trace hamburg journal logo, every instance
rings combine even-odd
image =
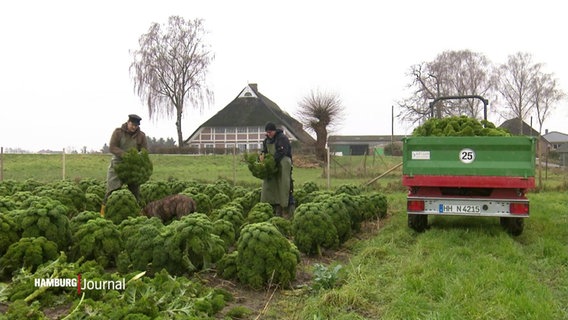
[[[119,280],[91,280],[83,278],[81,274],[78,274],[76,278],[38,278],[34,279],[34,287],[48,287],[71,288],[76,288],[78,296],[84,291],[107,290],[116,290],[120,291],[125,289],[126,283],[125,279],[123,278]]]

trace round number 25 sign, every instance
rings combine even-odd
[[[473,162],[475,159],[475,151],[471,149],[467,148],[463,148],[465,149],[460,150],[459,154],[459,158],[461,162],[468,164]]]

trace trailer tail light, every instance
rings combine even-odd
[[[529,203],[510,203],[510,205],[509,212],[512,214],[525,215],[529,214]]]
[[[410,211],[417,212],[424,211],[425,207],[425,202],[422,200],[408,200],[407,203],[407,210]]]

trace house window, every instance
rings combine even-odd
[[[247,132],[247,128],[245,127],[238,127],[237,130],[238,133],[245,133]]]
[[[262,144],[249,144],[249,146],[248,146],[250,150],[260,150],[262,148]]]
[[[227,127],[225,131],[227,133],[235,133],[235,127]]]
[[[223,127],[216,127],[215,129],[215,133],[225,133],[225,128]]]
[[[233,149],[235,145],[232,143],[228,143],[230,144],[226,144],[225,147],[227,149]]]
[[[238,144],[238,148],[240,152],[244,152],[248,149],[246,147],[248,146],[245,144]]]

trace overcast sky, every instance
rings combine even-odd
[[[20,1],[3,1],[0,5],[0,146],[35,151],[42,149],[99,150],[109,141],[112,130],[125,122],[129,113],[142,115],[142,130],[152,137],[177,139],[174,119],[149,120],[147,110],[134,91],[128,68],[132,60],[129,52],[138,48],[138,38],[145,33],[153,22],[166,23],[169,16],[178,15],[187,19],[202,18],[209,33],[208,38],[216,57],[211,66],[208,82],[215,95],[214,104],[202,111],[187,109],[182,124],[185,139],[201,124],[232,101],[248,83],[258,83],[258,90],[294,117],[299,101],[311,90],[317,89],[337,92],[348,112],[342,126],[333,134],[354,135],[382,135],[391,133],[391,106],[406,95],[405,86],[409,81],[407,73],[412,65],[433,59],[442,51],[466,49],[483,54],[494,63],[504,63],[508,55],[525,51],[533,55],[534,61],[544,63],[546,72],[553,73],[564,91],[568,93],[568,47],[565,33],[568,28],[568,18],[561,1],[478,1],[405,0],[395,1],[320,1],[178,0],[143,1],[139,0],[91,1],[24,0]],[[568,102],[559,105],[544,127],[552,131],[567,132]],[[394,134],[407,134],[412,130],[395,120]],[[500,120],[495,117],[488,119],[499,125]]]

